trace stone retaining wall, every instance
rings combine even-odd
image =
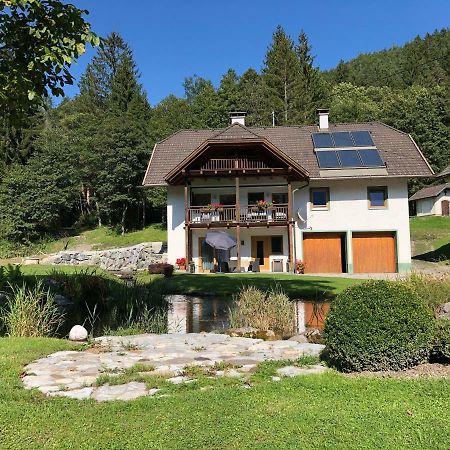
[[[63,251],[45,258],[40,262],[43,264],[52,264],[57,265],[61,264],[68,265],[94,265],[106,270],[118,271],[123,270],[139,270],[146,269],[149,264],[167,262],[167,247],[166,243],[160,242],[148,242],[129,247],[98,251],[79,251],[73,250]]]

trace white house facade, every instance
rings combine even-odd
[[[300,269],[308,273],[368,273],[409,271],[411,262],[408,193],[407,181],[410,177],[432,176],[432,171],[410,136],[381,123],[328,125],[328,111],[321,110],[319,126],[256,128],[245,127],[242,122],[242,114],[238,114],[240,122],[221,130],[182,130],[156,145],[144,180],[144,186],[167,186],[168,257],[170,264],[183,256],[194,272],[227,271],[291,272]],[[227,252],[214,250],[205,240],[207,234],[215,231],[225,232],[234,238],[236,245]]]

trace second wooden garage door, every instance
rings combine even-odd
[[[343,260],[342,255],[342,234],[334,233],[305,233],[304,236],[303,245],[305,269],[305,273],[342,273]]]
[[[385,233],[381,232],[371,233],[356,233],[354,232],[352,236],[353,258],[353,268],[355,273],[392,273],[396,272],[396,263],[395,238],[393,233]]]

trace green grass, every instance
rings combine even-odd
[[[241,274],[194,274],[176,273],[172,278],[167,280],[168,288],[167,292],[174,294],[211,294],[219,296],[230,296],[238,293],[241,287],[251,285],[262,290],[266,290],[277,285],[292,299],[321,299],[333,297],[349,286],[360,283],[365,280],[336,277],[327,277],[281,274],[253,274],[249,273]],[[143,282],[150,282],[156,278],[143,272],[137,278]]]
[[[209,294],[221,297],[231,296],[238,293],[241,287],[251,285],[266,291],[272,287],[280,286],[285,293],[292,299],[300,299],[321,300],[327,298],[331,298],[349,286],[361,283],[364,279],[354,279],[338,277],[327,277],[279,274],[197,274],[175,273],[173,277],[166,279],[159,275],[152,275],[142,272],[137,275],[138,282],[157,285],[168,294]],[[67,273],[77,273],[84,267],[74,266],[29,265],[20,267],[23,275],[43,277],[55,270]],[[96,273],[108,277],[116,277],[96,267]]]
[[[228,385],[222,381],[203,392],[192,383],[173,390],[168,398],[143,398],[128,402],[97,403],[59,398],[48,398],[36,391],[27,391],[22,388],[19,376],[25,364],[41,356],[59,350],[74,348],[69,342],[47,339],[14,339],[2,338],[0,342],[0,448],[16,449],[65,448],[193,449],[202,448],[395,448],[447,448],[450,440],[450,380],[399,380],[376,378],[352,378],[334,373],[308,376],[273,382],[261,372],[250,389],[241,389],[234,380]],[[265,372],[270,373],[270,367],[265,367]]]
[[[411,237],[413,245],[413,252],[417,259],[421,259],[429,261],[444,261],[450,259],[450,217],[429,216],[431,217],[413,217],[410,219]]]
[[[96,250],[130,246],[146,242],[167,241],[167,229],[160,224],[153,224],[141,230],[129,232],[122,236],[114,231],[106,227],[100,227],[90,230],[80,232],[72,231],[65,237],[53,240],[46,240],[39,242],[27,247],[16,245],[10,242],[0,241],[0,257],[27,256],[40,253],[40,254],[55,253],[65,249],[72,249],[89,247]]]

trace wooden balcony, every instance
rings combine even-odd
[[[192,207],[188,208],[189,225],[206,226],[221,226],[235,224],[259,224],[263,225],[274,224],[287,224],[289,219],[288,214],[288,204],[278,204],[266,209],[259,209],[253,205],[249,205],[241,206],[239,217],[236,217],[236,205],[227,205],[214,210],[208,209],[204,207]]]
[[[236,170],[257,169],[266,169],[269,167],[263,161],[251,159],[243,158],[227,158],[212,158],[202,165],[200,170],[205,171],[216,171],[231,170],[238,169]]]

